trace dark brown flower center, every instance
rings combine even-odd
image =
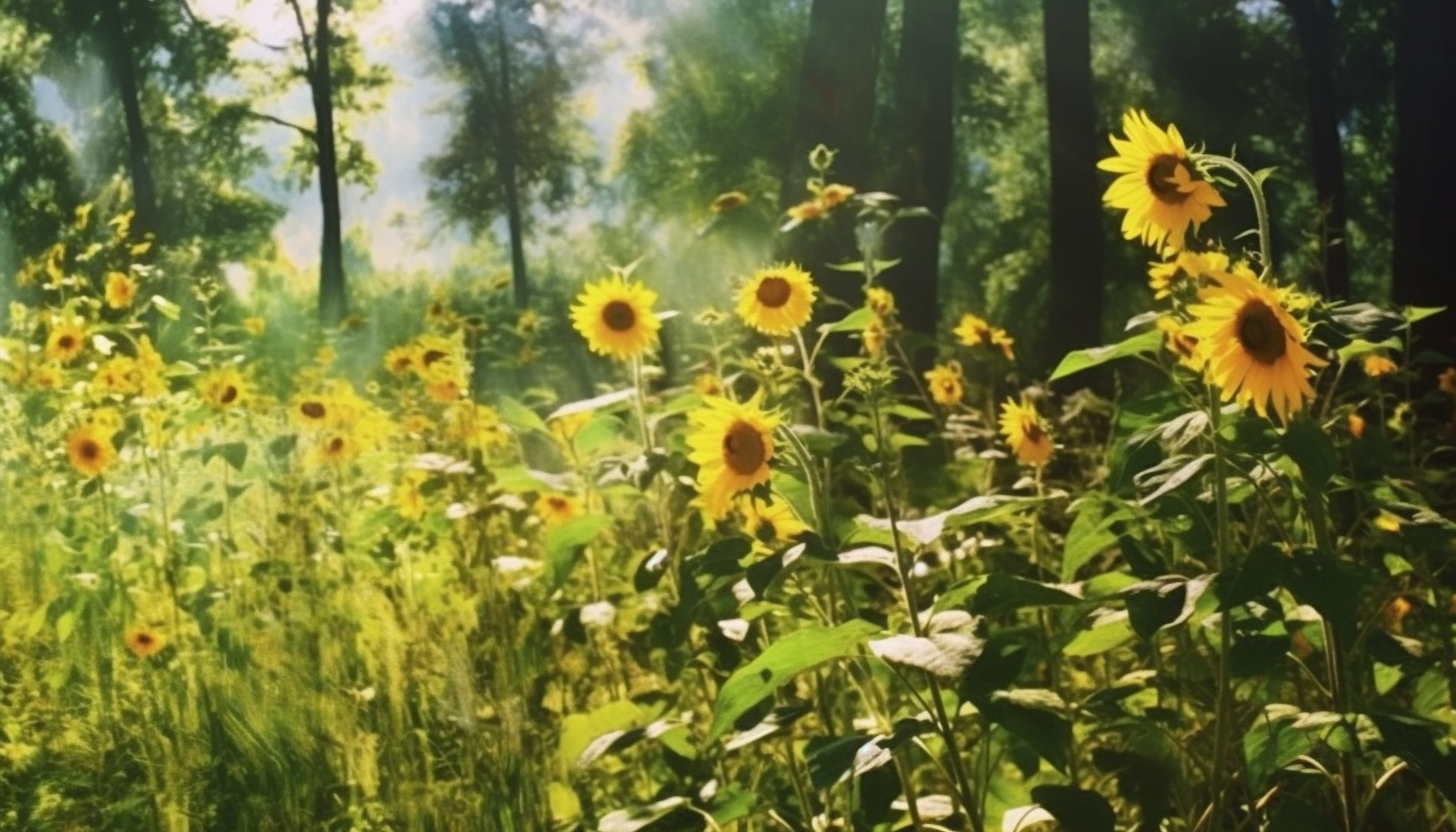
[[[725,434],[722,446],[725,465],[735,473],[744,476],[752,475],[758,472],[766,461],[766,448],[763,437],[758,430],[748,423],[740,421],[734,423]]]
[[[442,351],[433,349],[425,352],[421,358],[423,364],[427,367],[444,358],[446,354]]]
[[[332,454],[336,455],[342,453],[345,447],[345,440],[341,437],[336,437],[332,438],[328,444],[328,451]]]
[[[315,401],[305,401],[300,406],[300,411],[307,417],[311,419],[322,419],[326,413],[326,408],[322,403]]]
[[[603,323],[614,332],[623,333],[631,331],[637,322],[637,315],[631,304],[621,300],[613,300],[606,304],[601,313]]]
[[[60,350],[69,351],[75,347],[75,339],[70,335],[61,335],[57,341],[57,345]]]
[[[784,306],[790,299],[792,295],[792,287],[786,278],[775,276],[763,278],[756,290],[756,298],[762,306],[775,309]]]
[[[232,385],[226,385],[219,397],[220,403],[227,405],[232,403],[238,398],[239,392],[236,386]]]
[[[1024,419],[1022,425],[1022,429],[1026,439],[1030,443],[1037,444],[1042,440],[1044,433],[1039,423],[1033,420]]]
[[[136,645],[141,648],[147,648],[151,646],[155,643],[155,639],[151,634],[143,632],[136,635],[135,640]]]
[[[93,461],[99,458],[101,451],[99,444],[92,440],[83,440],[78,447],[78,454],[84,460],[89,461]]]
[[[1287,352],[1287,336],[1274,311],[1265,302],[1255,299],[1247,302],[1239,312],[1237,320],[1237,333],[1240,344],[1253,359],[1264,365],[1276,364]]]
[[[1154,158],[1147,172],[1147,184],[1156,199],[1164,203],[1177,205],[1183,203],[1190,195],[1179,190],[1174,178],[1176,172],[1180,167],[1191,173],[1185,160],[1173,155],[1163,154]]]

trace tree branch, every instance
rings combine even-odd
[[[284,119],[266,113],[250,110],[245,114],[250,118],[269,122],[295,130],[312,142],[317,142],[316,134],[314,130]]]
[[[315,82],[316,75],[313,51],[310,45],[310,36],[308,32],[299,0],[286,0],[294,13],[297,25],[300,32],[302,46],[305,59],[305,69],[311,85]]]

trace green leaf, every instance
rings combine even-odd
[[[1132,628],[1126,611],[1117,611],[1104,609],[1094,617],[1091,627],[1080,632],[1065,645],[1061,651],[1064,656],[1083,657],[1097,655],[1107,652],[1131,640],[1135,634]]]
[[[242,470],[248,454],[248,447],[246,443],[240,442],[235,442],[218,445],[208,445],[201,450],[201,461],[205,467],[214,457],[221,456],[236,471]]]
[[[864,641],[881,632],[881,628],[865,620],[855,619],[835,627],[812,626],[790,633],[772,644],[759,656],[733,673],[720,690],[709,735],[710,741],[721,737],[744,714],[800,673],[824,663],[853,654]]]
[[[1097,347],[1074,351],[1065,356],[1047,380],[1053,382],[1117,359],[1143,354],[1155,353],[1162,348],[1164,337],[1160,330],[1150,330],[1132,336],[1116,344]]]
[[[551,529],[547,534],[544,542],[550,587],[554,590],[563,584],[577,562],[581,550],[595,539],[600,532],[614,524],[614,517],[598,514],[588,514],[573,518]]]
[[[548,432],[546,424],[536,412],[514,398],[504,395],[499,401],[496,409],[503,423],[520,431]]]
[[[1063,700],[1052,691],[1036,689],[1019,689],[993,692],[989,698],[977,703],[987,718],[1004,728],[1027,743],[1038,755],[1059,771],[1066,772],[1072,748],[1072,723],[1061,714],[1066,706]]]
[[[968,500],[946,511],[914,520],[902,520],[895,524],[900,533],[922,545],[929,545],[938,539],[947,527],[954,528],[992,520],[1015,512],[1024,507],[1037,502],[1039,498],[1002,495],[982,495]],[[862,516],[856,518],[860,525],[873,530],[886,531],[890,529],[889,519]]]
[[[844,737],[822,737],[811,739],[806,743],[804,754],[811,783],[816,790],[821,791],[829,788],[848,778],[853,769],[857,751],[873,738],[867,735],[853,735]]]
[[[835,332],[862,331],[872,323],[877,317],[874,311],[867,307],[862,307],[851,312],[837,322],[820,327],[820,331]]]
[[[976,593],[971,610],[978,615],[992,615],[1016,610],[1027,607],[1066,605],[1080,603],[1083,599],[1063,588],[1004,573],[992,573]]]
[[[642,807],[633,807],[614,811],[602,817],[597,825],[597,832],[639,832],[674,813],[680,813],[689,816],[693,815],[688,798],[675,795]],[[676,822],[679,818],[674,817],[672,821]]]
[[[1060,785],[1039,785],[1031,789],[1032,799],[1056,818],[1062,832],[1116,832],[1116,815],[1107,800],[1098,793],[1073,787]]]
[[[1446,307],[1416,307],[1412,306],[1404,309],[1404,314],[1405,320],[1409,323],[1416,323],[1446,311]]]
[[[1293,723],[1299,712],[1293,705],[1271,705],[1266,707],[1263,715],[1250,727],[1243,740],[1243,750],[1251,786],[1258,790],[1263,790],[1269,776],[1312,749],[1315,743],[1313,735],[1307,732],[1295,729]]]
[[[1108,511],[1105,505],[1083,504],[1067,534],[1063,551],[1061,576],[1063,581],[1072,581],[1080,569],[1099,554],[1117,545],[1119,538],[1111,528],[1120,521],[1133,518],[1131,512],[1124,509]]]
[[[1139,504],[1145,506],[1180,487],[1199,474],[1206,465],[1214,459],[1213,454],[1203,454],[1190,459],[1186,456],[1173,457],[1145,472],[1137,477],[1139,485],[1143,487],[1158,485],[1153,491],[1140,499]],[[1164,476],[1161,475],[1174,465],[1181,462],[1181,466]]]
[[[1291,423],[1282,438],[1281,445],[1298,466],[1303,476],[1307,490],[1313,492],[1321,491],[1339,470],[1339,459],[1333,442],[1328,434],[1311,418],[1298,418]]]
[[[1446,735],[1449,729],[1445,723],[1437,722],[1433,723],[1410,716],[1393,714],[1371,714],[1370,717],[1380,731],[1382,749],[1404,760],[1440,791],[1448,801],[1456,802],[1456,753]]]
[[[594,411],[630,400],[636,395],[636,390],[632,388],[627,388],[588,399],[570,403],[559,407],[546,417],[548,421],[579,413]]]
[[[1358,609],[1362,592],[1366,582],[1359,571],[1332,555],[1316,552],[1295,553],[1286,563],[1285,585],[1299,601],[1312,607],[1329,623],[1346,643],[1355,638],[1359,625]]]

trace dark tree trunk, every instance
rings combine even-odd
[[[509,47],[505,26],[506,8],[500,2],[495,7],[496,21],[495,33],[500,77],[498,112],[503,114],[497,164],[505,186],[508,231],[512,262],[512,279],[514,300],[517,308],[525,308],[529,302],[530,288],[523,247],[522,213],[517,174],[518,151],[514,120],[515,116],[511,78]]]
[[[1048,119],[1051,156],[1051,272],[1047,342],[1053,361],[1070,351],[1100,343],[1104,284],[1102,218],[1096,169],[1098,140],[1092,91],[1089,0],[1043,0]]]
[[[1456,190],[1456,156],[1450,149],[1450,129],[1456,122],[1456,52],[1448,43],[1451,31],[1456,31],[1456,2],[1414,0],[1397,4],[1395,32],[1396,137],[1394,185],[1393,297],[1398,303],[1429,307],[1446,306],[1447,312],[1429,319],[1417,331],[1427,346],[1456,356],[1456,281],[1450,273],[1448,252],[1451,233],[1451,199]]]
[[[875,85],[887,0],[813,0],[799,86],[799,101],[792,144],[785,164],[780,204],[786,209],[810,197],[803,185],[812,173],[807,160],[810,151],[820,143],[837,152],[830,178],[862,189],[870,170],[870,134],[875,105]],[[828,272],[824,264],[857,259],[852,235],[842,233],[846,221],[809,223],[782,238],[778,256],[801,264],[829,295],[856,305],[861,301],[858,287],[847,275]]]
[[[902,261],[886,275],[886,283],[897,295],[901,322],[912,331],[934,336],[939,316],[937,297],[941,228],[953,173],[953,94],[959,43],[957,0],[916,0],[905,4],[896,78],[896,120],[898,165],[889,188],[908,206],[923,206],[933,214],[933,218],[910,218],[892,225],[887,243],[887,254]]]
[[[100,8],[98,39],[104,44],[104,62],[116,86],[116,92],[122,104],[128,143],[128,170],[132,185],[135,213],[132,227],[139,233],[159,234],[157,197],[151,168],[149,140],[141,110],[140,87],[130,38],[119,0],[104,0]]]
[[[1350,292],[1349,260],[1346,239],[1346,193],[1339,123],[1343,111],[1335,85],[1335,9],[1330,0],[1283,0],[1292,22],[1304,57],[1309,108],[1311,149],[1315,188],[1324,219],[1319,230],[1324,290],[1330,297],[1347,298]]]
[[[323,225],[322,229],[319,304],[320,320],[327,325],[334,325],[340,322],[348,311],[347,294],[342,247],[342,222],[330,59],[332,35],[329,20],[332,9],[332,0],[318,0],[315,33],[315,55],[313,73],[310,79],[313,106],[315,114],[318,173]]]

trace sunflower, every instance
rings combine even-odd
[[[881,319],[876,318],[867,325],[861,333],[861,340],[867,354],[872,358],[879,358],[883,357],[889,338],[889,331]]]
[[[401,345],[388,350],[383,359],[384,366],[392,375],[401,376],[411,373],[420,361],[419,352],[414,345]]]
[[[699,466],[697,479],[702,503],[716,520],[727,516],[734,495],[767,482],[770,476],[769,463],[774,455],[773,430],[780,424],[780,416],[761,410],[761,392],[744,405],[724,398],[706,398],[704,406],[689,413],[689,423],[692,430],[687,439],[690,450],[688,458]]]
[[[1200,291],[1200,302],[1187,307],[1196,320],[1183,327],[1187,334],[1198,339],[1209,381],[1221,388],[1224,401],[1235,400],[1245,406],[1252,403],[1260,416],[1267,416],[1271,409],[1285,422],[1316,395],[1307,377],[1307,367],[1319,368],[1328,364],[1305,349],[1301,328],[1280,302],[1277,293],[1238,269],[1212,276],[1217,285]]]
[[[639,282],[628,283],[620,273],[586,286],[570,311],[574,328],[585,338],[591,352],[627,360],[639,356],[656,342],[661,323],[651,310],[659,295]]]
[[[127,275],[118,271],[113,271],[108,273],[104,291],[105,301],[111,309],[122,309],[131,306],[134,301],[138,287],[136,281]]]
[[[1015,361],[1014,347],[1015,341],[1013,337],[1005,330],[998,327],[992,329],[990,340],[991,344],[1001,349],[1003,355],[1007,361]]]
[[[323,438],[316,449],[317,457],[320,462],[332,465],[343,465],[357,458],[362,450],[360,442],[353,436],[345,432],[332,432]]]
[[[810,200],[798,204],[788,209],[787,214],[793,220],[800,222],[812,221],[823,217],[827,210],[825,205],[817,200]]]
[[[1198,348],[1199,340],[1186,332],[1185,328],[1177,319],[1167,316],[1162,316],[1157,321],[1157,326],[1164,334],[1166,348],[1177,356],[1181,364],[1196,372],[1202,372],[1204,360]]]
[[[1220,252],[1212,252],[1200,253],[1184,250],[1174,260],[1151,264],[1148,272],[1149,278],[1149,286],[1153,290],[1155,299],[1162,299],[1170,296],[1176,286],[1182,283],[1194,283],[1198,277],[1228,270],[1229,266],[1228,256]]]
[[[1130,110],[1123,117],[1123,129],[1126,139],[1109,138],[1118,155],[1099,161],[1098,168],[1120,175],[1104,193],[1103,199],[1109,206],[1126,210],[1121,227],[1126,239],[1138,239],[1160,251],[1184,248],[1187,228],[1192,223],[1195,233],[1201,223],[1211,218],[1211,207],[1223,207],[1226,203],[1211,183],[1201,178],[1194,169],[1186,146],[1177,128],[1171,124],[1166,131],[1156,127],[1144,112]]]
[[[129,395],[137,393],[139,376],[136,361],[126,356],[116,355],[99,366],[92,380],[92,391],[99,395]]]
[[[694,378],[693,389],[698,395],[706,397],[713,396],[721,397],[724,393],[724,387],[721,379],[716,373],[700,373]]]
[[[956,362],[943,365],[938,365],[924,374],[932,399],[938,404],[944,406],[952,406],[960,402],[964,395],[964,385],[961,370]]]
[[[320,395],[304,395],[295,399],[290,406],[290,413],[296,423],[305,427],[316,428],[321,427],[329,423],[332,409],[334,404],[328,396]]]
[[[896,305],[894,295],[886,289],[879,287],[871,287],[866,290],[865,304],[877,317],[884,318],[890,316],[896,311]]]
[[[418,470],[411,470],[406,472],[400,485],[395,491],[395,503],[396,509],[402,518],[415,523],[424,517],[427,506],[424,494],[420,487],[428,477],[426,472]]]
[[[736,311],[746,323],[760,333],[771,336],[783,336],[791,334],[809,321],[817,290],[812,282],[809,274],[794,264],[781,264],[756,272],[740,292]]]
[[[75,323],[64,323],[57,325],[53,325],[48,335],[45,347],[45,354],[48,359],[59,364],[65,364],[75,359],[83,350],[85,343],[85,332],[83,328]]]
[[[833,183],[824,187],[818,194],[818,202],[826,209],[832,209],[845,202],[855,195],[856,191],[854,187],[845,184]]]
[[[1366,355],[1362,362],[1362,369],[1367,376],[1374,378],[1394,373],[1398,368],[1394,361],[1384,355],[1376,354]]]
[[[124,644],[129,651],[139,658],[146,658],[159,652],[166,646],[166,639],[159,631],[143,626],[129,628],[124,635]]]
[[[580,503],[572,496],[560,493],[547,493],[541,495],[534,504],[534,509],[537,515],[549,526],[559,525],[580,515],[581,511]]]
[[[973,314],[967,313],[962,316],[959,323],[953,332],[962,346],[972,347],[990,341],[992,333],[990,325],[983,319]]]
[[[89,424],[74,429],[68,434],[65,447],[71,465],[81,474],[88,478],[93,478],[101,474],[115,462],[117,454],[111,440],[111,434],[101,427],[94,424]]]
[[[242,402],[246,395],[246,385],[236,367],[230,365],[215,369],[202,376],[198,383],[198,387],[203,398],[210,406],[220,410],[231,409]]]
[[[771,502],[767,502],[751,495],[740,499],[738,505],[743,518],[744,530],[757,541],[764,544],[790,541],[808,529],[785,499],[777,497]]]
[[[1003,405],[1000,421],[1001,431],[1020,462],[1042,466],[1050,457],[1053,450],[1053,444],[1042,419],[1032,404],[1028,402],[1018,404],[1009,398]]]

